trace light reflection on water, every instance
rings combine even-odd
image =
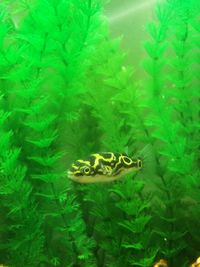
[[[109,23],[114,23],[118,21],[119,20],[123,19],[124,17],[131,16],[135,13],[138,12],[142,11],[142,10],[147,8],[153,5],[158,1],[155,0],[148,0],[138,3],[134,3],[130,2],[130,5],[125,6],[125,8],[111,14],[108,14],[108,17]]]

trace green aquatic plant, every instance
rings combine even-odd
[[[111,40],[102,13],[104,1],[96,0],[55,0],[11,1],[2,1],[0,8],[0,140],[0,207],[3,215],[0,219],[0,261],[9,266],[38,266],[107,267],[152,266],[155,259],[166,258],[171,266],[186,266],[199,252],[199,227],[193,227],[199,225],[200,199],[199,190],[199,105],[200,101],[199,80],[199,4],[194,1],[169,0],[156,6],[156,20],[147,24],[147,30],[150,36],[144,47],[148,55],[142,64],[147,73],[140,81],[135,75],[132,66],[126,65],[126,55],[120,49],[121,40]],[[73,161],[86,157],[91,153],[105,151],[127,153],[130,157],[142,159],[143,169],[132,173],[114,182],[102,184],[78,184],[67,178],[67,170]]]
[[[146,119],[146,124],[149,134],[154,137],[153,142],[155,150],[155,157],[157,165],[156,171],[158,178],[156,183],[160,190],[159,196],[160,204],[157,203],[157,210],[154,216],[156,224],[155,226],[155,235],[159,236],[159,243],[162,244],[160,252],[165,258],[169,259],[169,264],[173,266],[179,264],[184,264],[188,260],[183,257],[185,251],[187,251],[187,237],[190,231],[188,228],[190,220],[187,213],[190,212],[191,204],[194,200],[193,195],[189,194],[188,188],[194,187],[199,172],[197,155],[195,152],[199,150],[193,144],[197,144],[198,136],[198,109],[195,105],[198,100],[198,91],[195,71],[192,70],[197,68],[198,54],[196,47],[196,41],[192,25],[197,19],[199,15],[199,5],[197,9],[195,1],[168,1],[162,6],[158,5],[157,10],[157,14],[158,24],[152,23],[148,24],[148,30],[152,39],[145,44],[146,51],[149,55],[149,60],[144,62],[144,66],[151,77],[147,85],[150,94],[149,99],[150,115]],[[189,209],[185,210],[185,204]],[[195,205],[197,207],[199,199]]]
[[[150,206],[152,219],[146,222],[137,243],[136,232],[131,239],[135,242],[126,241],[123,247],[132,252],[133,259],[126,251],[122,249],[122,244],[115,239],[115,249],[113,249],[113,266],[119,265],[126,262],[134,266],[149,266],[155,256],[167,258],[171,266],[187,264],[191,259],[191,254],[198,254],[197,236],[199,236],[198,230],[194,231],[193,226],[193,218],[199,215],[199,199],[194,191],[194,187],[198,186],[198,177],[199,173],[198,162],[198,108],[190,103],[198,103],[198,75],[199,63],[198,38],[194,30],[198,31],[197,21],[199,13],[199,7],[193,2],[183,3],[179,1],[169,1],[165,4],[158,5],[156,11],[158,23],[149,23],[147,28],[150,33],[152,39],[145,43],[145,48],[150,58],[144,61],[143,66],[149,74],[143,92],[139,83],[134,86],[130,83],[132,70],[123,65],[123,57],[116,52],[117,44],[99,49],[94,61],[95,67],[90,72],[90,77],[94,77],[94,82],[89,78],[89,96],[87,93],[85,103],[91,107],[91,121],[94,116],[101,139],[100,150],[134,151],[135,147],[145,143],[151,144],[153,172],[145,176],[146,189],[152,188],[151,181],[154,185],[154,196],[147,202]],[[106,207],[103,213],[95,213],[96,217],[106,217],[106,223],[102,223],[102,227],[98,226],[99,234],[103,233],[105,237],[118,234],[118,238],[123,240],[123,236],[118,227],[114,226],[105,231],[106,225],[113,225],[112,220],[117,213],[117,220],[119,225],[133,233],[136,221],[145,220],[145,212],[137,215],[137,219],[132,220],[128,215],[128,221],[116,212],[110,218],[108,214],[115,210],[111,205],[109,212]],[[134,189],[136,181],[132,182],[117,183],[114,187],[117,193],[122,199],[118,199],[117,207],[125,207],[126,197],[134,215],[134,205],[131,201],[125,186],[133,189],[132,196],[138,196]],[[110,245],[104,243],[99,248],[106,262],[108,255],[112,254]],[[112,202],[106,193],[103,203]],[[142,198],[134,199],[134,203],[140,203]],[[148,238],[145,243],[144,230],[145,228]],[[189,250],[187,246],[188,240],[192,246]],[[140,191],[139,196],[142,197],[144,190]],[[126,206],[124,214],[129,213]],[[144,250],[148,256],[145,258]],[[149,253],[147,247],[151,248]],[[174,14],[179,14],[178,18]]]
[[[156,246],[150,245],[151,230],[148,227],[151,217],[148,211],[150,210],[149,204],[150,196],[143,195],[144,181],[137,179],[136,174],[133,174],[116,183],[99,186],[93,185],[96,192],[95,196],[90,187],[89,190],[85,189],[86,199],[90,204],[90,214],[87,214],[87,222],[91,220],[93,229],[91,233],[96,237],[98,266],[121,266],[122,264],[126,266],[151,266],[157,252]],[[83,100],[87,108],[90,112],[91,119],[97,122],[96,130],[100,138],[100,142],[99,146],[101,151],[128,152],[132,157],[137,157],[137,147],[141,146],[142,121],[140,111],[141,107],[137,105],[138,96],[135,89],[136,85],[130,83],[130,79],[133,83],[133,71],[131,67],[124,65],[125,59],[125,55],[119,52],[119,40],[110,42],[106,39],[100,45],[94,57],[93,61],[94,67],[88,70],[88,87],[90,90]]]
[[[85,232],[85,225],[81,217],[81,212],[77,203],[75,194],[66,179],[66,167],[60,163],[64,154],[59,146],[60,129],[64,123],[68,123],[74,116],[79,105],[78,96],[82,91],[81,81],[84,71],[89,62],[86,58],[92,53],[96,42],[101,38],[105,22],[100,18],[101,2],[95,1],[42,1],[32,3],[24,1],[22,9],[28,14],[17,23],[12,25],[12,32],[10,36],[6,36],[9,47],[6,42],[2,41],[2,57],[5,57],[1,77],[3,81],[2,92],[3,96],[6,100],[2,102],[12,114],[9,118],[8,124],[13,134],[13,142],[20,150],[16,150],[13,156],[16,160],[21,149],[19,160],[25,167],[21,168],[21,173],[16,174],[21,186],[19,193],[15,195],[15,188],[7,201],[12,208],[13,222],[20,228],[19,220],[23,221],[23,217],[13,214],[14,207],[19,208],[14,198],[20,195],[21,205],[27,205],[34,200],[36,204],[26,208],[25,216],[30,219],[24,222],[26,229],[22,232],[25,236],[18,234],[16,244],[14,238],[10,241],[16,251],[16,255],[12,252],[12,246],[6,247],[11,256],[5,259],[5,263],[17,266],[35,266],[47,264],[53,266],[68,264],[68,266],[92,266],[95,261],[91,253],[94,242],[92,238],[88,238]],[[35,244],[27,246],[31,254],[30,260],[27,253],[23,255],[28,258],[24,260],[16,256],[24,253],[23,246],[17,245],[27,240]],[[42,239],[34,236],[34,224],[38,217],[39,228]],[[17,163],[13,162],[13,173],[20,170]],[[15,14],[5,6],[11,18],[15,20]],[[6,194],[5,187],[1,188],[2,195]],[[2,23],[2,34],[6,26]],[[42,256],[36,254],[40,248]],[[37,242],[41,244],[37,251]],[[6,187],[4,180],[1,185]],[[3,48],[8,53],[3,54]],[[3,199],[4,206],[8,205]],[[37,215],[32,219],[35,211]],[[6,233],[6,228],[1,230]],[[82,64],[82,58],[86,60]],[[27,185],[25,181],[25,169]],[[3,144],[1,152],[3,153]],[[17,190],[18,184],[15,184]],[[6,238],[3,242],[7,242]]]
[[[1,237],[0,254],[1,262],[6,262],[13,266],[27,266],[38,265],[40,261],[44,260],[45,256],[43,253],[44,242],[43,225],[44,218],[37,213],[37,205],[32,194],[33,187],[27,179],[27,168],[21,161],[21,149],[15,146],[15,140],[13,128],[10,128],[10,120],[14,113],[14,110],[10,108],[8,98],[8,90],[7,83],[4,78],[5,72],[10,70],[13,67],[14,63],[13,59],[9,53],[10,46],[4,46],[8,41],[8,36],[12,34],[13,25],[5,13],[1,9],[0,18],[0,55],[1,59],[0,64],[0,108],[0,132],[1,136],[0,145],[0,198],[1,216],[0,239]]]
[[[12,143],[13,133],[7,130],[7,125],[6,120],[12,115],[2,110],[0,111],[1,118],[1,140],[0,147],[1,151],[0,164],[1,167],[0,172],[1,181],[0,179],[1,218],[1,252],[0,256],[2,261],[7,262],[14,266],[18,266],[25,265],[29,266],[33,264],[37,266],[40,260],[44,260],[43,247],[44,243],[44,239],[42,226],[43,222],[43,218],[37,214],[37,206],[34,200],[31,196],[32,190],[33,189],[31,185],[26,179],[26,167],[20,164],[20,149],[14,147]],[[1,102],[2,104],[2,97]]]

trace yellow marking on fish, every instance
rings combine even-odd
[[[74,164],[72,164],[72,166],[74,169],[78,169],[78,167]]]
[[[90,165],[90,161],[84,160],[80,160],[82,159],[76,161],[79,161],[77,162],[83,163],[87,165]]]
[[[125,154],[108,152],[99,153],[91,154],[86,160],[80,159],[73,163],[68,173],[69,178],[77,182],[85,183],[107,182],[111,181],[116,180],[125,175],[131,172],[135,171],[139,171],[142,167],[142,159],[132,159]]]
[[[200,267],[200,257],[198,257],[196,261],[192,264],[191,263],[190,267]]]
[[[161,259],[156,263],[155,263],[154,267],[168,267],[167,261],[163,259]]]
[[[112,152],[111,154],[111,158],[105,158],[102,154],[97,153],[90,155],[95,157],[95,161],[93,167],[96,168],[98,166],[99,162],[99,160],[102,160],[106,162],[111,162],[116,159],[116,158]],[[108,153],[110,153],[109,151]]]

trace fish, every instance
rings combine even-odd
[[[196,261],[192,264],[191,263],[190,267],[200,267],[200,257],[198,257]]]
[[[132,172],[137,172],[143,168],[143,160],[140,158],[133,158],[124,153],[102,152],[96,153],[90,155],[85,159],[79,159],[74,162],[71,166],[68,172],[68,177],[72,180],[76,182],[83,183],[100,183],[109,182],[120,179],[121,177],[126,175]]]
[[[152,266],[154,267],[168,267],[167,261],[163,259],[161,259]]]

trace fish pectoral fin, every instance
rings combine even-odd
[[[112,168],[109,166],[105,165],[101,165],[101,169],[103,174],[107,176],[112,176]]]
[[[114,176],[118,175],[121,171],[119,170],[113,170],[112,172],[112,176]]]

